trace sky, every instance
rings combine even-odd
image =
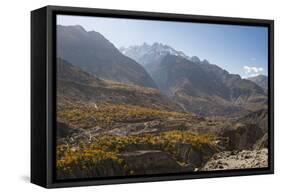
[[[268,75],[268,30],[266,27],[256,26],[229,25],[182,22],[159,21],[145,20],[112,18],[85,16],[77,16],[57,15],[57,24],[64,25],[81,25],[85,30],[90,31],[94,30],[100,33],[118,48],[123,47],[128,47],[134,45],[140,45],[144,43],[151,44],[155,42],[163,43],[172,47],[177,50],[184,52],[188,56],[198,56],[201,60],[206,59],[211,63],[217,65],[231,73],[238,74],[243,78],[255,76],[261,74]]]

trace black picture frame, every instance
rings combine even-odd
[[[109,184],[132,183],[138,182],[161,181],[191,179],[221,177],[266,174],[274,174],[274,21],[270,20],[252,19],[225,17],[191,15],[164,13],[159,13],[132,11],[69,7],[55,6],[47,6],[31,12],[31,182],[38,185],[48,188],[94,185]],[[269,82],[268,87],[269,103],[268,120],[269,124],[268,139],[269,163],[268,168],[218,171],[198,172],[194,173],[174,174],[150,175],[123,177],[118,177],[98,178],[60,181],[55,179],[55,158],[56,130],[56,65],[56,14],[71,15],[96,16],[122,18],[174,21],[181,21],[202,23],[225,24],[256,26],[263,26],[268,27],[268,45]]]

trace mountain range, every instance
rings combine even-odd
[[[177,51],[169,46],[157,43],[152,44],[154,45],[142,44],[144,45],[130,47],[126,49],[122,47],[121,52],[139,62],[149,73],[162,92],[164,93],[181,105],[186,111],[194,112],[203,116],[221,115],[237,115],[262,108],[265,108],[267,103],[267,96],[263,89],[258,85],[249,80],[243,79],[238,75],[228,73],[227,71],[214,64],[210,64],[207,60],[201,60],[196,56],[190,57],[186,56],[183,52]]]
[[[57,25],[57,56],[62,59],[86,72],[97,79],[105,80],[143,87],[154,88],[159,88],[162,96],[165,96],[179,106],[185,111],[192,112],[202,116],[236,116],[249,113],[267,107],[267,97],[266,92],[261,85],[267,78],[251,80],[242,79],[239,75],[231,74],[218,66],[205,60],[201,60],[196,56],[189,57],[184,53],[175,49],[168,45],[157,42],[151,45],[145,43],[139,46],[132,46],[118,50],[114,45],[101,34],[95,31],[87,31],[81,26],[65,26]],[[79,75],[76,79],[82,79],[83,76]]]

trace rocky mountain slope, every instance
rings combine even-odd
[[[257,76],[246,78],[251,81],[252,81],[258,85],[266,90],[268,89],[268,77],[264,75],[259,75]]]
[[[80,68],[71,64],[68,62],[58,57],[57,64],[57,85],[58,107],[60,107],[60,102],[64,103],[69,101],[87,105],[88,104],[92,105],[101,103],[106,104],[106,103],[124,105],[132,105],[164,110],[182,111],[181,107],[179,106],[164,95],[160,93],[158,89],[146,87],[142,87],[137,85],[129,84],[125,84],[109,80],[102,79],[85,72]]]
[[[109,41],[105,37],[99,33],[94,31],[86,31],[83,27],[79,26],[65,26],[57,25],[57,56],[66,60],[71,63],[76,65],[81,68],[85,71],[90,73],[98,77],[119,82],[139,85],[149,87],[156,87],[155,83],[143,67],[136,62],[130,58],[125,56]]]
[[[160,89],[170,96],[176,101],[183,106],[185,110],[193,112],[203,116],[228,116],[226,115],[232,116],[254,110],[266,107],[267,102],[267,98],[262,88],[247,80],[241,79],[239,75],[230,74],[217,66],[209,64],[198,64],[184,58],[171,55],[167,55],[161,62],[160,67],[151,74]]]

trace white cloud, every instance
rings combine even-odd
[[[262,73],[264,69],[262,67],[248,66],[244,66],[243,68],[245,72],[246,75],[250,77],[256,76],[260,74],[261,74],[261,71]]]

